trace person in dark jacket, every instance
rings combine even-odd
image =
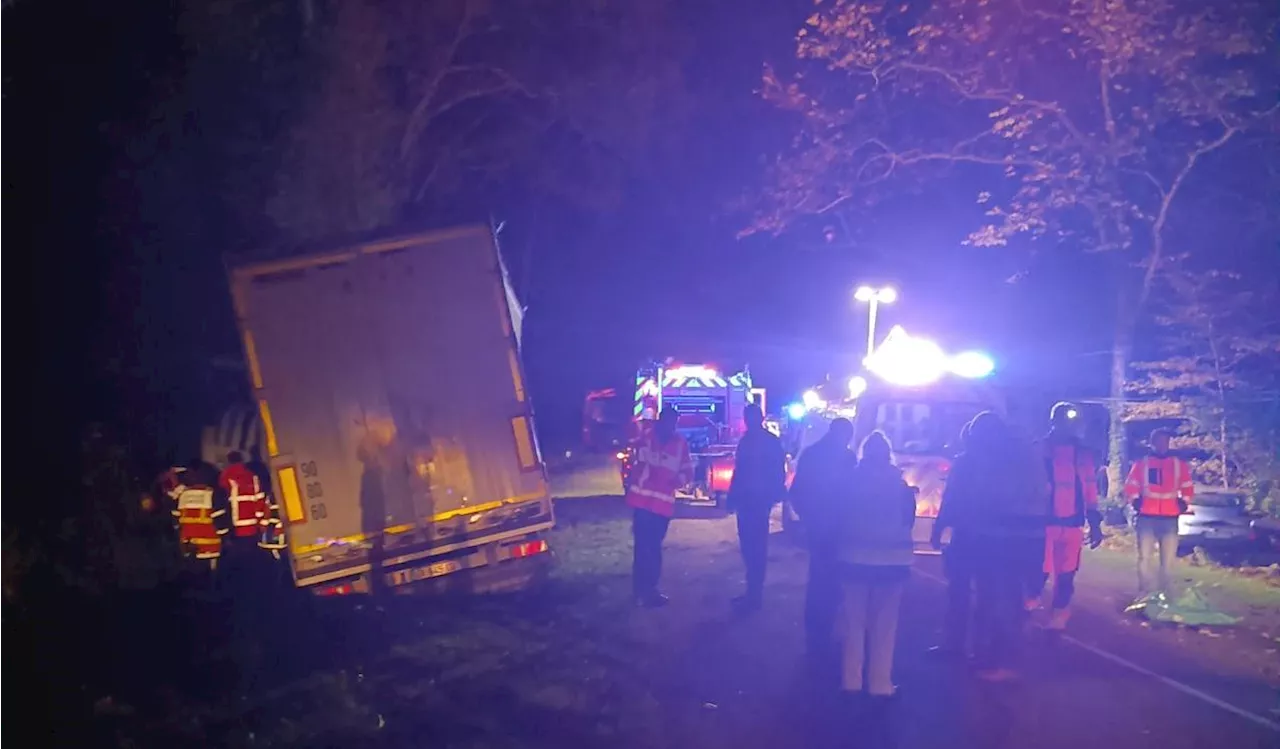
[[[948,525],[964,534],[971,554],[976,597],[975,626],[975,653],[981,678],[996,681],[1017,677],[1013,668],[1025,616],[1021,592],[1028,574],[1043,562],[1045,510],[1042,467],[1029,446],[1016,438],[1002,419],[992,412],[983,412],[971,422],[964,452],[953,464],[942,499],[939,526]],[[935,526],[934,545],[940,544],[939,531]]]
[[[835,619],[840,597],[840,582],[836,557],[842,513],[841,505],[849,500],[853,473],[857,460],[849,446],[854,434],[854,427],[848,419],[836,418],[830,424],[827,434],[801,454],[789,494],[791,502],[803,524],[810,555],[809,571],[804,614],[807,648],[810,655],[821,661],[835,653],[834,642]]]
[[[891,697],[896,690],[891,677],[900,604],[913,559],[912,527],[915,521],[915,492],[904,480],[900,469],[893,464],[891,444],[882,432],[875,431],[862,442],[858,464],[853,473],[851,501],[845,505],[838,554],[843,590],[843,654],[842,687],[845,694],[867,693],[873,698]]]
[[[736,513],[738,534],[746,575],[746,593],[733,601],[735,605],[742,612],[754,611],[761,606],[766,569],[770,514],[774,505],[783,499],[786,491],[785,481],[786,457],[779,438],[763,427],[763,411],[757,404],[748,404],[743,411],[747,430],[737,446],[733,476],[728,495],[728,507]]]
[[[971,540],[967,531],[956,524],[954,504],[940,510],[934,525],[932,539],[933,546],[943,551],[943,567],[948,583],[946,612],[944,616],[943,643],[930,649],[929,653],[946,657],[959,657],[965,655],[967,649],[973,592],[973,556]],[[966,423],[960,433],[960,444],[964,445],[968,437],[970,424]],[[942,550],[942,535],[947,529],[951,530],[950,543]]]

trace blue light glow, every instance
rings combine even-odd
[[[994,371],[995,365],[993,360],[985,354],[977,351],[968,351],[952,356],[948,367],[954,374],[967,378],[974,379],[987,377]]]
[[[797,421],[803,419],[807,410],[803,404],[799,403],[791,403],[786,409],[788,416],[793,420]]]

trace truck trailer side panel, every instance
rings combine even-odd
[[[486,226],[373,243],[323,257],[262,265],[233,271],[234,292],[254,384],[263,414],[274,484],[286,519],[297,582],[307,585],[389,568],[551,527],[551,510],[518,353],[509,296],[493,240]]]

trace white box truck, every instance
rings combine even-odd
[[[368,241],[330,251],[264,261],[229,264],[229,280],[251,385],[262,426],[274,495],[286,525],[288,554],[296,584],[324,595],[429,587],[485,591],[521,587],[539,577],[550,557],[545,535],[555,523],[520,355],[521,313],[501,261],[494,233],[487,225],[476,225]]]

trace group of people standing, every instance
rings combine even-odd
[[[884,699],[893,695],[892,666],[900,604],[913,560],[916,492],[893,461],[893,447],[882,431],[871,432],[853,451],[854,425],[845,418],[832,419],[826,435],[801,454],[790,489],[786,487],[785,455],[779,439],[763,427],[763,413],[754,404],[745,409],[746,432],[739,445],[727,503],[736,514],[747,589],[733,604],[744,614],[762,606],[771,508],[786,495],[803,521],[810,557],[804,616],[807,648],[818,664],[840,660],[842,690]],[[949,585],[944,644],[933,649],[941,654],[964,655],[972,650],[979,677],[999,682],[1016,676],[1014,667],[1027,613],[1040,608],[1043,591],[1052,582],[1048,630],[1066,628],[1084,544],[1096,549],[1103,539],[1095,458],[1076,432],[1077,408],[1062,402],[1051,410],[1049,433],[1036,442],[1023,439],[995,412],[980,412],[961,432],[962,451],[951,464],[930,543],[940,550],[949,531],[943,559]],[[634,511],[635,556],[634,593],[639,606],[661,606],[668,600],[658,590],[662,541],[675,508],[675,491],[690,480],[694,468],[687,445],[675,430],[676,414],[666,409],[638,448],[634,478],[626,499]],[[1192,489],[1189,466],[1169,453],[1169,433],[1157,429],[1150,441],[1153,453],[1132,465],[1124,493],[1137,512],[1139,587],[1145,593],[1168,589],[1168,571],[1177,549],[1177,515],[1186,512]]]
[[[285,546],[284,531],[278,507],[264,487],[264,483],[256,471],[248,465],[241,453],[234,451],[227,455],[227,467],[217,474],[199,460],[190,465],[171,468],[157,479],[155,494],[168,497],[173,503],[171,511],[183,556],[216,570],[229,544],[235,548],[253,548],[253,552],[239,552],[242,557],[268,552],[275,558]]]

